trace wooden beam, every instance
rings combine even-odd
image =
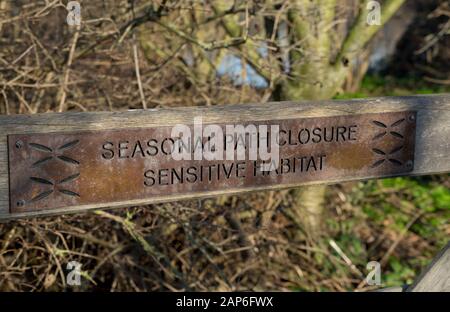
[[[188,107],[139,110],[120,112],[111,112],[49,113],[30,115],[18,115],[0,116],[0,219],[4,220],[32,216],[84,211],[90,209],[121,207],[161,202],[213,196],[224,194],[231,194],[268,189],[276,189],[309,184],[323,183],[327,184],[373,178],[370,174],[365,177],[344,176],[339,178],[279,185],[243,187],[232,187],[216,190],[182,194],[163,194],[143,199],[137,199],[104,203],[87,204],[57,209],[10,213],[10,200],[7,137],[15,134],[54,133],[81,131],[122,130],[146,127],[156,127],[173,126],[177,124],[191,124],[195,117],[202,116],[204,123],[234,124],[272,120],[270,121],[304,118],[350,116],[365,114],[413,111],[417,113],[414,159],[414,169],[407,175],[420,175],[450,172],[450,94],[417,96],[373,98],[367,99],[312,102],[276,102],[272,103],[202,107]]]
[[[450,292],[450,241],[433,260],[425,270],[421,274],[415,281],[407,290],[409,292]]]

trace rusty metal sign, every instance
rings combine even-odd
[[[175,160],[172,154],[176,138],[171,137],[172,127],[145,128],[54,133],[18,134],[8,135],[10,205],[10,212],[23,212],[93,204],[102,204],[151,199],[170,195],[203,194],[210,191],[255,189],[267,186],[286,186],[317,181],[335,181],[362,178],[393,176],[413,171],[414,162],[415,122],[416,112],[402,112],[277,120],[244,123],[243,126],[278,125],[279,162],[275,170],[261,171],[261,159],[253,160],[199,160],[191,159]],[[219,125],[225,132],[226,125]],[[192,130],[195,125],[188,125]]]

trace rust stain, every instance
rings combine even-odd
[[[334,153],[329,159],[329,164],[331,167],[348,170],[355,169],[361,169],[365,167],[369,161],[373,158],[373,154],[367,145],[356,144],[352,144],[345,148],[340,149],[338,153]]]

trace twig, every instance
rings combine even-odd
[[[231,38],[230,40],[214,41],[206,43],[199,40],[193,37],[178,29],[174,26],[168,23],[164,23],[158,20],[154,22],[177,36],[183,39],[198,46],[207,51],[212,51],[212,50],[229,48],[235,46],[243,44],[247,41],[247,36],[236,38]]]
[[[2,94],[5,100],[4,104],[5,103],[6,116],[7,115],[9,115],[10,114],[9,105],[8,99],[5,91],[3,90],[2,89]]]
[[[426,76],[425,75],[424,80],[425,80],[433,83],[446,85],[450,85],[450,79],[445,80],[443,79],[439,79],[433,78]]]
[[[136,77],[138,85],[140,95],[142,103],[143,109],[147,109],[147,105],[145,99],[145,97],[142,85],[139,67],[138,53],[135,35],[133,32],[133,52],[135,67]]]
[[[387,252],[385,253],[380,262],[381,266],[384,267],[389,259],[390,256],[398,245],[402,240],[403,239],[410,228],[423,214],[423,212],[420,212],[411,219],[405,227],[400,234],[400,235],[396,240],[389,248]]]
[[[72,43],[70,50],[68,59],[64,76],[63,84],[61,85],[60,92],[61,96],[59,106],[59,112],[62,112],[66,110],[65,99],[66,101],[66,91],[65,89],[69,79],[70,68],[72,64],[74,54],[80,31],[80,26],[77,26]]]
[[[432,36],[432,38],[426,42],[426,43],[423,47],[413,53],[416,55],[417,55],[421,54],[426,51],[438,42],[443,36],[447,34],[450,29],[450,21],[449,19],[446,23],[438,33]]]
[[[185,284],[182,275],[171,263],[167,256],[160,252],[153,246],[137,231],[136,226],[132,221],[128,220],[116,215],[114,215],[104,211],[95,211],[96,214],[109,219],[113,220],[121,224],[128,234],[139,243],[146,253],[153,258],[163,271],[173,278],[176,277]],[[162,260],[170,268],[168,269],[163,265]]]
[[[337,244],[334,240],[330,239],[329,242],[330,246],[334,249],[345,262],[354,272],[358,273],[358,275],[363,276],[362,272],[353,264],[351,260],[342,250]]]

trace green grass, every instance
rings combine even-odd
[[[402,79],[391,77],[371,76],[367,76],[362,80],[360,91],[353,93],[346,93],[338,95],[334,98],[339,99],[366,98],[376,96],[402,96],[418,94],[427,94],[446,93],[450,92],[450,86],[432,84],[420,79],[411,77]]]
[[[392,240],[400,239],[401,243],[389,257],[386,264],[382,269],[382,281],[384,287],[411,284],[417,275],[449,240],[448,236],[450,215],[450,190],[448,186],[450,175],[437,177],[401,177],[369,181],[359,183],[349,195],[352,206],[361,208],[362,215],[352,216],[339,223],[332,221],[328,222],[328,228],[338,234],[334,238],[339,246],[348,253],[349,258],[363,271],[366,262],[373,260],[378,260],[383,256]],[[376,96],[400,96],[418,94],[429,94],[450,92],[450,87],[435,85],[413,78],[396,79],[391,77],[367,76],[363,81],[359,92],[337,95],[337,99],[365,98]],[[355,231],[354,227],[365,223],[376,238],[382,235],[386,235],[386,242],[382,242],[376,247],[367,247],[361,238],[354,235]],[[421,216],[411,224],[410,223],[417,215]]]

